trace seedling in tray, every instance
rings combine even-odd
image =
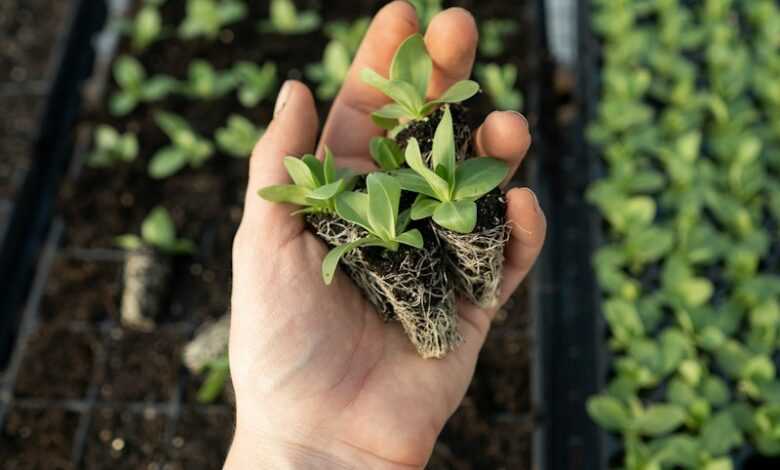
[[[131,43],[134,52],[138,53],[142,52],[153,43],[161,39],[163,32],[163,21],[159,8],[166,0],[146,0],[141,8],[132,19],[123,19],[118,22],[119,29],[124,33],[130,35]]]
[[[175,226],[168,211],[162,207],[157,207],[151,211],[142,224],[140,236],[132,234],[123,235],[116,239],[117,245],[126,250],[124,273],[124,286],[121,309],[121,322],[128,327],[146,331],[152,329],[159,314],[172,272],[172,256],[192,253],[195,249],[193,242],[186,239],[178,239]]]
[[[183,39],[191,39],[202,37],[212,40],[217,38],[221,31],[228,25],[239,21],[245,18],[247,13],[247,8],[243,0],[187,0],[187,15],[179,28],[179,36]]]
[[[245,107],[250,108],[255,106],[263,100],[271,95],[277,84],[277,66],[272,62],[266,62],[262,67],[250,62],[240,62],[234,66],[234,73],[237,81],[239,102]]]
[[[506,64],[502,65],[494,64],[486,64],[477,67],[477,74],[482,83],[484,83],[486,91],[491,98],[498,109],[503,110],[520,110],[523,105],[523,98],[521,93],[516,89],[517,77],[517,67],[512,64]]]
[[[101,125],[96,128],[94,138],[94,150],[88,156],[87,164],[92,167],[110,167],[117,163],[124,162],[126,163],[134,161],[138,155],[139,147],[137,136],[133,133],[120,134],[117,130],[110,126],[106,125]]]
[[[240,115],[231,115],[226,126],[217,130],[215,136],[215,140],[219,149],[231,156],[238,158],[247,158],[251,153],[256,143],[260,138],[264,132],[264,128],[258,128],[251,123],[248,119]]]
[[[204,60],[195,60],[189,66],[188,75],[187,80],[180,85],[180,91],[187,96],[196,99],[209,100],[222,97],[235,88],[237,84],[237,80],[235,74],[231,71],[218,71],[208,62]]]
[[[162,75],[155,76],[147,78],[147,74],[140,62],[135,58],[128,56],[122,56],[117,59],[113,69],[114,78],[120,89],[110,98],[109,109],[114,116],[123,116],[129,114],[140,104],[162,100],[177,88],[178,83],[174,78]]]
[[[321,19],[318,13],[314,10],[310,10],[299,12],[292,0],[272,0],[270,7],[270,19],[262,21],[259,26],[260,31],[264,33],[271,32],[285,34],[305,34],[315,30],[321,25]]]
[[[361,41],[367,30],[369,23],[367,18],[360,18],[352,24],[341,22],[336,22],[326,25],[326,33],[332,39],[325,48],[322,63],[310,64],[306,70],[307,76],[312,80],[320,84],[317,90],[317,94],[320,99],[331,99],[336,95],[347,76],[352,61]]]
[[[160,127],[171,139],[172,144],[156,152],[149,163],[148,172],[154,179],[164,179],[178,172],[188,165],[195,168],[199,167],[213,155],[214,149],[212,143],[198,135],[181,116],[165,112],[158,112],[155,116],[155,120]]]

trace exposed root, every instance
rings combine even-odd
[[[185,346],[183,354],[183,363],[193,374],[199,374],[203,372],[209,364],[227,354],[228,350],[229,327],[230,323],[229,315],[225,315],[217,321],[207,323],[201,326],[196,333],[195,338]]]
[[[461,234],[444,229],[434,225],[434,229],[444,243],[447,255],[447,266],[453,278],[459,293],[463,295],[476,305],[485,308],[497,306],[504,261],[504,249],[510,238],[511,225],[507,222],[490,229],[468,234]]]
[[[124,267],[124,286],[121,307],[121,322],[123,326],[142,331],[150,331],[154,329],[157,318],[161,312],[163,302],[172,272],[172,262],[171,258],[149,249],[144,249],[127,252]]]

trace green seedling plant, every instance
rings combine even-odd
[[[130,113],[141,103],[148,103],[162,100],[177,89],[177,81],[171,77],[160,75],[149,77],[142,65],[137,59],[126,55],[118,58],[113,68],[113,75],[119,89],[109,100],[109,111],[116,116],[124,116]]]
[[[270,6],[270,15],[269,19],[262,21],[259,26],[260,31],[264,33],[297,34],[305,34],[313,31],[320,27],[322,21],[320,15],[314,10],[299,11],[292,0],[272,0]]]
[[[476,201],[497,187],[508,175],[508,166],[502,160],[486,157],[468,159],[459,164],[456,161],[456,155],[452,116],[448,107],[434,135],[431,168],[424,163],[417,140],[411,138],[405,152],[405,162],[412,170],[401,170],[396,173],[404,189],[419,194],[411,210],[411,220],[419,220],[432,217],[434,222],[440,226],[458,233],[471,233],[477,224],[477,208]]]
[[[404,165],[405,161],[405,156],[403,151],[397,143],[392,139],[381,137],[375,137],[370,142],[370,154],[379,167],[384,171],[389,172],[401,169]]]
[[[352,58],[356,54],[363,39],[370,25],[370,19],[366,17],[361,17],[351,22],[339,21],[335,21],[327,23],[324,28],[325,35],[332,41],[336,41],[344,46]]]
[[[329,252],[323,261],[322,268],[322,276],[327,285],[331,284],[339,262],[342,257],[351,251],[361,247],[378,247],[394,252],[404,245],[422,250],[424,243],[422,235],[418,229],[407,230],[410,219],[409,210],[399,214],[401,187],[398,181],[394,177],[381,173],[372,173],[366,179],[367,193],[345,192],[338,195],[335,199],[335,210],[340,217],[365,229],[369,234],[353,242],[336,247]]]
[[[214,150],[212,143],[197,134],[190,126],[184,118],[168,112],[159,112],[155,114],[155,122],[171,140],[171,144],[157,151],[149,163],[148,172],[151,177],[157,179],[163,179],[173,175],[188,166],[195,168],[202,166],[205,161],[212,157]]]
[[[238,97],[240,102],[244,107],[251,108],[256,106],[264,100],[272,95],[277,85],[277,67],[275,63],[271,62],[267,62],[262,66],[249,62],[240,62],[235,65],[233,70],[238,90]]]
[[[519,29],[517,22],[510,19],[487,19],[480,26],[480,40],[479,49],[482,56],[489,58],[495,58],[501,56],[505,51],[505,37],[517,33]]]
[[[426,30],[435,15],[441,12],[443,8],[441,0],[410,0],[410,3],[415,7],[420,23],[422,29]]]
[[[499,110],[520,110],[523,105],[523,95],[516,89],[518,73],[517,68],[514,64],[506,64],[502,65],[492,63],[477,66],[477,75],[480,81],[484,85],[485,90]]]
[[[320,84],[317,89],[318,98],[326,100],[332,99],[337,93],[347,76],[353,59],[368,27],[368,18],[357,19],[352,25],[341,22],[326,24],[326,33],[332,38],[325,49],[322,62],[308,65],[306,72],[311,80]]]
[[[444,104],[460,103],[472,97],[479,92],[480,88],[476,82],[468,80],[459,81],[453,85],[437,99],[428,101],[426,97],[433,69],[433,63],[426,48],[422,34],[415,34],[404,41],[395,54],[391,64],[389,78],[384,78],[375,71],[369,68],[363,70],[361,76],[364,82],[374,87],[392,99],[393,103],[387,105],[371,115],[375,123],[385,129],[394,130],[403,122],[419,120],[424,119]]]
[[[207,100],[211,100],[223,97],[237,86],[237,79],[232,70],[218,71],[206,60],[194,60],[189,66],[187,80],[180,84],[179,91],[186,96],[194,99]]]
[[[147,248],[155,249],[162,253],[170,255],[181,255],[192,254],[195,250],[195,245],[191,240],[178,238],[174,222],[168,211],[161,205],[152,210],[142,223],[141,230],[141,235],[128,234],[117,237],[115,243],[120,247],[128,251],[135,251]]]
[[[230,156],[238,158],[245,158],[249,157],[257,141],[262,137],[264,130],[253,125],[253,123],[246,118],[240,115],[233,115],[229,117],[226,127],[217,130],[215,136],[215,141],[219,149]]]
[[[335,163],[335,158],[331,150],[327,149],[323,161],[318,160],[314,155],[305,155],[299,159],[291,156],[285,157],[284,164],[294,184],[269,186],[260,190],[259,196],[271,202],[292,204],[301,207],[293,214],[314,214],[318,213],[335,214],[336,210],[336,197],[340,194],[351,190],[356,182],[354,175],[350,170],[336,168]]]
[[[101,125],[96,128],[94,136],[94,147],[87,160],[87,164],[91,167],[101,168],[110,167],[118,163],[129,163],[134,161],[137,157],[139,150],[139,145],[137,137],[134,133],[130,132],[122,134],[112,127],[107,125]]]
[[[214,360],[206,366],[206,377],[203,383],[197,393],[197,399],[199,403],[206,404],[214,403],[223,391],[230,376],[229,359],[226,353],[225,355]]]
[[[134,52],[139,53],[144,51],[152,44],[160,40],[163,36],[163,23],[162,16],[160,12],[160,6],[165,3],[165,0],[146,0],[141,8],[132,19],[123,19],[118,22],[118,26],[120,31],[130,36],[131,46]]]
[[[244,0],[188,0],[186,17],[180,25],[177,33],[181,39],[188,40],[197,38],[216,39],[226,26],[244,19],[247,14],[247,8]]]

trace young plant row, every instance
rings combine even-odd
[[[600,150],[606,175],[591,186],[587,198],[599,208],[605,222],[605,244],[595,253],[594,264],[603,295],[603,312],[610,330],[611,370],[607,388],[588,402],[588,412],[601,426],[622,437],[623,447],[618,467],[635,470],[683,468],[717,470],[734,469],[734,457],[747,446],[766,456],[780,456],[780,386],[775,363],[780,347],[780,292],[778,226],[780,217],[780,87],[776,78],[780,70],[780,10],[773,0],[709,0],[692,5],[684,1],[594,0],[592,25],[602,41],[601,93],[597,115],[588,131],[591,142]]]
[[[456,138],[456,126],[451,108],[479,93],[479,84],[466,80],[454,84],[436,100],[426,100],[433,68],[422,35],[416,34],[407,39],[396,52],[387,78],[370,69],[362,70],[362,79],[392,99],[391,103],[373,113],[374,121],[396,138],[376,137],[367,149],[379,167],[379,171],[359,176],[336,166],[338,159],[327,148],[322,162],[312,155],[285,158],[284,162],[293,184],[268,187],[260,190],[260,196],[273,202],[294,204],[300,208],[293,215],[305,214],[311,229],[332,247],[322,264],[322,276],[326,284],[331,284],[340,263],[385,319],[399,319],[421,356],[442,357],[459,343],[454,297],[456,291],[482,306],[495,305],[503,260],[503,249],[508,237],[504,201],[497,188],[507,176],[508,167],[502,160],[486,157],[474,158]],[[433,136],[423,128],[437,120]],[[420,141],[432,142],[429,150],[421,150]],[[480,206],[492,216],[487,218],[478,216]],[[406,137],[402,145],[398,136],[405,133]]]

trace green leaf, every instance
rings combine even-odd
[[[418,95],[415,89],[411,84],[404,82],[386,79],[370,68],[366,68],[361,73],[361,77],[364,82],[380,91],[392,99],[405,110],[405,115],[414,118],[421,117],[420,112],[423,105],[424,98]]]
[[[305,154],[301,159],[309,168],[318,186],[325,183],[325,175],[324,170],[323,163],[312,154]]]
[[[358,225],[369,231],[373,231],[368,217],[369,207],[369,200],[368,195],[364,193],[348,192],[340,193],[336,198],[335,203],[336,212],[341,218]]]
[[[639,434],[650,436],[659,436],[670,432],[677,428],[684,422],[686,415],[685,411],[679,406],[668,404],[658,404],[650,406],[634,420],[633,426]]]
[[[333,153],[327,145],[325,148],[325,155],[324,160],[322,165],[324,181],[325,184],[330,184],[336,182],[337,178],[337,172],[335,164],[335,158]]]
[[[214,402],[222,392],[229,377],[229,363],[227,357],[213,362],[208,367],[209,372],[204,382],[198,390],[197,397],[199,403],[206,404]]]
[[[145,242],[150,245],[164,250],[173,246],[176,240],[176,233],[174,224],[170,215],[166,209],[162,207],[156,207],[147,217],[142,223],[141,232],[142,237]]]
[[[155,179],[163,179],[175,174],[185,167],[189,163],[188,157],[184,150],[174,147],[168,147],[157,152],[152,158],[148,166],[148,172],[151,177]]]
[[[414,137],[408,141],[405,157],[407,164],[426,181],[435,194],[436,198],[442,201],[448,201],[450,198],[450,188],[446,181],[428,168],[423,161],[418,142]]]
[[[432,165],[436,173],[447,181],[450,188],[455,188],[456,157],[453,121],[449,107],[445,108],[443,116],[434,134],[432,150]]]
[[[331,284],[340,260],[346,253],[362,246],[378,245],[378,240],[371,237],[366,237],[347,244],[342,245],[332,249],[325,257],[322,264],[322,276],[326,286]]]
[[[410,112],[400,105],[396,103],[391,103],[372,113],[372,119],[376,125],[386,130],[392,130],[399,125],[399,119],[407,117],[411,118],[414,116]]]
[[[411,210],[411,216],[412,220],[419,220],[431,217],[441,203],[440,201],[425,197],[418,197],[414,203]]]
[[[397,234],[396,229],[396,218],[398,213],[400,201],[401,189],[400,185],[394,177],[380,173],[372,173],[366,179],[369,204],[368,218],[374,233],[384,240],[394,240]]]
[[[173,78],[164,76],[157,76],[148,80],[142,87],[141,94],[142,99],[147,102],[161,100],[171,93],[176,88],[178,84]]]
[[[439,225],[450,230],[460,233],[470,233],[474,230],[477,220],[477,207],[475,202],[468,200],[463,201],[449,202],[441,203],[435,210],[433,214],[433,220]]]
[[[405,232],[398,236],[396,240],[400,243],[419,249],[422,249],[424,245],[424,240],[420,231],[415,229]]]
[[[612,397],[605,395],[599,395],[589,399],[587,403],[587,410],[592,419],[607,430],[619,432],[629,428],[631,421],[627,408],[618,400]]]
[[[744,441],[742,434],[730,413],[726,412],[720,412],[707,421],[702,427],[701,434],[701,442],[705,451],[712,455],[723,455],[727,454],[733,449],[740,447]]]
[[[437,99],[432,101],[431,103],[440,104],[453,104],[465,101],[477,94],[480,90],[479,84],[473,81],[465,80],[456,83],[447,90]]]
[[[401,81],[409,83],[413,86],[417,93],[421,97],[426,97],[428,86],[433,70],[433,63],[426,48],[424,39],[422,35],[418,33],[411,36],[402,43],[396,52],[392,61],[390,71],[390,79],[396,81]]]
[[[134,251],[143,248],[143,242],[141,238],[132,234],[128,234],[116,237],[114,241],[117,246],[125,250],[130,251]]]
[[[419,175],[410,169],[402,169],[392,173],[400,183],[403,190],[425,195],[434,198],[438,198],[437,194],[430,186],[423,177]]]
[[[466,160],[457,167],[455,178],[455,183],[454,199],[459,200],[469,198],[480,198],[494,189],[506,178],[509,170],[508,166],[504,161],[488,157],[481,157]]]
[[[312,192],[310,189],[294,185],[278,185],[263,188],[258,191],[259,196],[268,201],[278,203],[288,203],[303,206],[311,205],[308,199]]]
[[[308,198],[311,199],[321,201],[327,201],[331,199],[344,190],[344,184],[343,180],[341,181],[337,181],[333,183],[321,186],[317,188],[309,193]]]
[[[389,171],[397,170],[405,161],[404,155],[401,149],[396,142],[391,139],[380,137],[374,137],[370,143],[370,153],[372,157],[377,163],[382,170]]]
[[[123,88],[136,88],[140,86],[146,78],[146,73],[143,67],[139,61],[131,56],[122,56],[117,59],[113,69],[115,81]]]
[[[125,116],[134,110],[139,102],[138,96],[128,93],[122,92],[118,92],[111,96],[109,103],[109,109],[112,115],[117,116]]]
[[[297,185],[312,190],[316,188],[320,185],[316,176],[309,165],[302,160],[297,158],[288,156],[284,158],[284,165],[293,181]]]

